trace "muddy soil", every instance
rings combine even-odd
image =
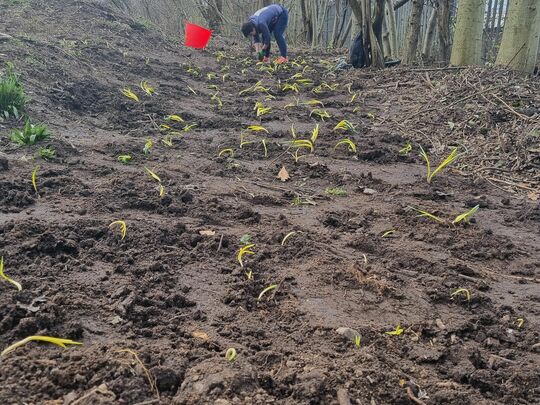
[[[499,70],[440,70],[332,71],[334,55],[293,52],[293,63],[275,70],[253,63],[237,44],[217,38],[207,51],[190,51],[155,31],[92,2],[33,1],[0,3],[0,31],[14,37],[0,43],[0,58],[14,63],[30,98],[27,115],[48,125],[54,136],[38,145],[21,147],[9,141],[10,130],[23,124],[13,119],[0,123],[0,255],[4,257],[6,274],[24,286],[20,292],[4,279],[0,283],[0,343],[2,348],[31,335],[57,336],[84,343],[64,348],[32,342],[0,358],[0,404],[348,404],[540,404],[540,253],[540,212],[538,197],[540,83]],[[458,145],[461,158],[428,181],[418,145],[423,146],[436,166]],[[309,139],[317,123],[320,131],[312,152],[291,146],[291,125],[298,139]],[[468,223],[451,224],[454,218],[476,206],[480,208]],[[38,148],[54,147],[57,156],[49,162],[37,157]],[[237,256],[244,243],[254,245],[240,266]],[[353,123],[355,131],[333,130],[342,119]],[[139,103],[120,94],[127,86],[139,95]],[[128,225],[125,239],[111,222],[120,220]],[[156,88],[153,95],[144,94],[139,85],[144,80]],[[418,214],[412,207],[435,214],[443,223]],[[357,151],[336,143],[346,137],[354,142]],[[291,178],[283,183],[276,175],[284,166]],[[257,118],[255,102],[272,110]],[[235,362],[224,358],[229,347],[237,350]],[[331,115],[323,121],[311,112],[317,108]],[[248,131],[249,125],[263,125],[268,132]],[[30,177],[37,165],[37,194]],[[180,115],[185,122],[165,120],[170,114]],[[118,155],[131,155],[131,163],[120,163]],[[284,83],[297,84],[298,89],[283,90]],[[142,152],[149,138],[153,143],[148,153]],[[160,178],[160,184],[144,169],[148,168]],[[412,152],[400,151],[410,142]]]

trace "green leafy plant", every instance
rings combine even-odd
[[[469,290],[465,288],[457,288],[451,295],[452,298],[459,295],[464,295],[466,298],[467,302],[469,302],[470,304],[471,298],[471,294]]]
[[[6,74],[0,81],[0,118],[8,118],[11,116],[19,118],[23,112],[27,101],[22,84],[21,84],[17,75],[15,74],[13,65],[10,63],[6,63]]]
[[[254,245],[256,244],[248,244],[239,249],[238,253],[237,254],[237,260],[241,266],[242,267],[244,267],[243,258],[244,255],[248,254],[252,255],[255,253],[250,249],[256,246]]]
[[[361,336],[357,335],[355,337],[355,345],[356,347],[360,347],[361,345]]]
[[[347,191],[342,187],[334,187],[332,188],[327,188],[325,191],[326,194],[334,196],[343,197],[347,196]]]
[[[395,329],[392,331],[385,332],[385,334],[387,334],[393,336],[400,336],[404,331],[404,329],[399,325],[397,325]]]
[[[0,357],[1,357],[32,341],[42,341],[54,344],[64,348],[68,345],[82,345],[82,343],[76,342],[72,340],[46,336],[30,336],[17,342],[11,345],[4,350],[0,353]]]
[[[147,155],[151,153],[151,150],[154,144],[153,140],[148,138],[144,146],[143,151],[144,154]]]
[[[129,164],[132,160],[132,156],[130,155],[119,155],[117,158],[119,162],[120,162],[124,164]]]
[[[338,131],[338,130],[346,132],[346,131],[350,131],[355,132],[356,130],[353,124],[347,120],[342,120],[337,124],[333,130],[334,131]]]
[[[334,150],[335,150],[341,145],[347,145],[348,147],[349,152],[354,153],[356,153],[357,149],[355,143],[351,140],[347,138],[341,140],[334,146]]]
[[[463,221],[467,223],[472,216],[479,210],[480,207],[481,206],[477,205],[470,210],[464,213],[457,216],[452,222],[454,225]]]
[[[403,148],[399,150],[399,154],[403,154],[404,155],[409,154],[412,150],[412,145],[409,143],[407,143]]]
[[[235,361],[237,357],[237,353],[236,349],[232,348],[230,348],[226,351],[225,356],[225,357],[229,362],[233,362]]]
[[[43,159],[46,160],[53,160],[56,156],[56,150],[52,148],[48,148],[40,147],[38,151],[38,156]]]
[[[384,238],[388,237],[394,234],[397,231],[394,229],[390,229],[392,230],[385,231],[382,235],[381,237]]]
[[[139,86],[146,94],[152,96],[155,91],[154,87],[153,87],[145,80],[144,80],[140,82]]]
[[[324,122],[325,119],[327,119],[331,118],[330,114],[325,110],[317,109],[315,109],[310,112],[310,117],[316,116],[317,117],[322,121]]]
[[[121,90],[121,93],[126,97],[137,102],[140,102],[140,99],[137,94],[136,94],[129,88],[125,88]]]
[[[11,136],[11,140],[16,143],[20,145],[34,145],[35,143],[48,138],[50,134],[46,125],[42,124],[35,125],[31,124],[29,120],[27,120],[22,130],[16,129],[12,131]]]
[[[22,290],[22,287],[20,283],[8,277],[4,272],[4,260],[3,256],[1,257],[0,258],[0,277],[12,284],[20,291]]]
[[[428,212],[414,207],[409,207],[413,210],[419,213],[418,217],[426,217],[431,219],[439,223],[445,223],[444,219],[443,219],[432,214]]]
[[[276,284],[272,284],[264,289],[259,295],[257,300],[260,301],[264,296],[264,295],[270,291],[274,290],[279,286]]]
[[[459,148],[455,147],[447,158],[443,160],[443,161],[433,172],[431,169],[431,165],[429,157],[423,148],[420,145],[420,154],[425,161],[427,165],[427,179],[428,183],[431,183],[432,179],[442,170],[453,162],[458,159],[459,155],[458,154],[458,149]]]
[[[126,237],[127,233],[127,226],[125,221],[121,220],[117,220],[117,221],[112,222],[109,226],[110,229],[116,226],[118,226],[120,230],[122,240]]]
[[[294,235],[298,233],[299,232],[293,231],[291,232],[290,232],[286,235],[284,237],[281,242],[281,246],[284,246],[287,240]]]
[[[221,157],[225,155],[228,155],[229,158],[234,158],[234,150],[230,148],[226,148],[221,150],[220,150],[218,154],[218,157]]]
[[[34,190],[35,190],[36,194],[38,194],[37,183],[37,173],[39,170],[39,166],[36,166],[32,172],[31,179]]]

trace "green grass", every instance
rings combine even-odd
[[[23,129],[22,130],[16,129],[12,131],[11,136],[11,140],[16,143],[20,145],[33,145],[38,142],[47,138],[50,136],[47,126],[43,124],[35,125],[31,124],[29,120],[27,120]]]
[[[38,154],[42,159],[47,160],[52,160],[56,157],[56,153],[55,149],[51,148],[45,148],[42,147],[38,149]]]
[[[342,187],[334,187],[332,188],[328,188],[325,190],[326,194],[334,196],[343,197],[347,196],[347,191]]]
[[[6,63],[6,71],[4,75],[0,80],[0,119],[12,117],[19,118],[24,111],[27,100],[22,86],[17,75],[15,74],[13,65],[10,63]]]

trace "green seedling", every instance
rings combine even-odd
[[[357,335],[355,337],[355,345],[356,347],[360,347],[361,345],[361,336]]]
[[[39,157],[45,160],[52,160],[56,157],[56,153],[55,149],[51,148],[39,148],[38,153]]]
[[[479,210],[480,207],[481,206],[477,205],[470,210],[464,213],[457,216],[452,222],[454,225],[459,223],[463,221],[463,222],[467,223],[472,216]]]
[[[253,255],[255,253],[249,249],[255,247],[255,244],[248,244],[239,249],[238,253],[237,254],[237,260],[241,266],[242,267],[244,267],[243,260],[243,256],[247,254]]]
[[[257,132],[264,132],[269,133],[269,132],[265,127],[258,125],[251,125],[250,127],[249,125],[247,129],[250,131]]]
[[[458,154],[458,149],[459,148],[455,147],[447,158],[432,172],[431,169],[431,165],[429,157],[423,148],[420,145],[420,154],[425,161],[427,165],[427,180],[430,184],[434,176],[446,167],[458,159],[459,155]]]
[[[314,146],[311,140],[306,140],[296,139],[292,141],[291,145],[299,149],[302,148],[306,148],[310,150],[310,152],[313,152],[314,148]]]
[[[318,105],[324,108],[324,105],[322,101],[316,99],[312,99],[301,103],[302,105],[311,106],[316,106]]]
[[[218,107],[218,109],[221,109],[223,106],[223,104],[218,92],[212,95],[211,100],[211,101],[216,103]]]
[[[164,145],[168,147],[172,147],[173,145],[173,139],[172,135],[168,134],[170,135],[166,135],[161,141]]]
[[[525,321],[523,318],[518,318],[517,321],[517,328],[520,329],[523,325]]]
[[[327,111],[319,109],[315,109],[311,111],[310,116],[310,117],[315,116],[317,116],[320,120],[324,122],[325,119],[327,119],[331,118],[330,114]]]
[[[144,154],[147,155],[151,153],[151,150],[154,144],[153,140],[148,138],[144,146],[143,151]]]
[[[4,260],[3,256],[1,257],[0,258],[0,277],[12,284],[20,291],[22,290],[22,288],[21,284],[14,280],[8,277],[4,272]]]
[[[246,278],[247,276],[248,281],[252,281],[253,279],[253,271],[250,270],[250,271],[246,273]]]
[[[454,297],[460,295],[460,294],[465,296],[468,303],[470,303],[471,299],[471,294],[469,290],[465,288],[457,288],[451,295],[452,300],[453,298]]]
[[[404,329],[399,325],[397,325],[395,329],[392,331],[385,332],[385,334],[391,335],[394,336],[400,336],[404,331]]]
[[[369,112],[366,114],[368,119],[374,119],[375,117],[375,115],[373,113]]]
[[[279,286],[276,284],[272,284],[264,289],[259,295],[257,300],[260,301],[263,297],[264,295],[270,291],[274,290]]]
[[[313,84],[313,81],[311,79],[303,78],[304,79],[300,79],[296,80],[296,83],[306,86],[307,85]]]
[[[350,95],[351,93],[352,95],[352,87],[353,83],[347,83],[349,84],[345,85],[345,87]]]
[[[319,124],[316,124],[316,125],[313,131],[310,139],[312,144],[314,144],[318,137],[319,133]]]
[[[249,245],[251,242],[252,236],[248,234],[243,234],[240,239],[240,243],[243,245]]]
[[[257,107],[256,116],[259,117],[260,117],[267,114],[271,112],[271,108],[267,107],[259,107],[258,109]]]
[[[390,230],[389,230],[383,233],[381,237],[384,238],[388,237],[394,234],[397,231],[394,229]]]
[[[346,132],[346,131],[350,131],[355,132],[356,130],[353,124],[347,120],[342,120],[337,124],[333,130],[334,131],[338,131],[338,130]]]
[[[289,83],[285,83],[282,88],[282,91],[294,91],[295,93],[299,93],[300,90],[298,84],[296,83],[291,84]]]
[[[137,102],[140,102],[140,100],[138,96],[129,88],[125,88],[121,90],[121,93],[126,97]]]
[[[265,139],[262,139],[261,141],[264,151],[264,157],[267,158],[268,156],[268,152],[267,143]]]
[[[342,187],[334,187],[332,188],[327,188],[325,191],[326,194],[334,196],[343,197],[347,196],[347,191]]]
[[[117,158],[119,162],[120,162],[124,164],[129,164],[132,160],[132,156],[130,155],[119,155]]]
[[[38,194],[37,183],[37,174],[39,170],[39,166],[40,165],[36,166],[32,172],[31,178],[32,184],[36,194]]]
[[[235,361],[237,357],[237,353],[236,349],[232,348],[229,348],[226,352],[225,357],[229,362],[233,362]]]
[[[246,136],[248,136],[248,134],[242,133],[240,135],[240,149],[244,148],[242,147],[253,143],[255,142],[253,141],[251,141],[245,140]]]
[[[201,76],[200,75],[200,73],[198,69],[193,67],[189,67],[187,70],[188,73],[195,77]]]
[[[29,120],[26,120],[25,124],[22,130],[16,129],[13,130],[10,137],[12,141],[20,145],[32,145],[49,137],[50,134],[46,125],[42,124],[35,125],[31,124]]]
[[[166,117],[165,120],[170,121],[179,122],[184,123],[185,122],[183,118],[181,116],[173,114]]]
[[[207,74],[207,78],[208,80],[212,80],[216,78],[217,78],[217,74],[215,73],[211,73],[213,72]]]
[[[349,102],[349,104],[351,104],[355,101],[358,96],[358,93],[354,93],[351,98]]]
[[[407,155],[408,154],[412,151],[412,145],[409,143],[407,143],[403,148],[399,150],[399,154]]]
[[[8,118],[12,116],[18,119],[24,110],[27,101],[22,84],[21,84],[17,75],[15,74],[13,65],[11,63],[7,63],[7,75],[0,80],[0,121],[4,118]]]
[[[151,170],[146,167],[144,167],[144,168],[149,175],[155,180],[159,183],[161,183],[161,179],[160,178],[155,172]]]
[[[426,211],[422,210],[413,207],[409,207],[413,210],[419,213],[418,217],[427,217],[439,223],[445,223],[445,221],[439,217],[436,216]]]
[[[154,87],[153,87],[145,80],[144,80],[140,82],[139,86],[147,95],[152,96],[155,91]]]
[[[191,131],[192,129],[197,127],[199,125],[197,124],[192,124],[184,126],[183,131],[186,132],[186,133]]]
[[[219,151],[218,156],[218,157],[222,157],[224,155],[229,155],[229,158],[234,158],[234,150],[230,148],[226,148]]]
[[[66,345],[82,345],[82,343],[76,342],[72,340],[46,336],[30,336],[13,344],[8,347],[0,353],[0,358],[7,354],[26,344],[31,341],[42,341],[54,344],[66,349]]]
[[[198,95],[198,94],[192,87],[188,86],[187,85],[188,90],[194,95]]]
[[[163,198],[166,194],[166,192],[164,187],[160,182],[159,187],[159,194],[160,198]]]
[[[109,229],[114,228],[112,227],[118,226],[120,230],[121,238],[122,240],[125,239],[125,238],[127,234],[127,226],[125,221],[121,220],[118,220],[113,222],[109,225]]]
[[[290,232],[286,235],[285,236],[282,240],[281,242],[281,246],[284,246],[287,240],[294,235],[298,233],[295,231],[291,231],[293,232]]]
[[[356,153],[357,151],[356,145],[355,145],[353,141],[347,138],[342,140],[341,140],[334,146],[334,150],[335,150],[341,145],[347,145],[348,147],[349,152]]]
[[[207,84],[207,88],[210,90],[212,90],[219,91],[219,87],[217,85],[213,84],[209,84],[208,86]]]

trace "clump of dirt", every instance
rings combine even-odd
[[[539,402],[539,277],[538,139],[534,136],[540,101],[540,83],[500,70],[468,69],[435,70],[409,69],[334,71],[331,62],[337,53],[293,52],[294,64],[278,67],[256,64],[228,39],[216,38],[208,50],[192,51],[104,7],[87,1],[33,1],[0,5],[0,30],[14,37],[3,43],[2,55],[14,63],[30,98],[27,115],[50,126],[53,136],[40,145],[16,147],[7,136],[21,121],[0,122],[0,251],[7,275],[22,284],[22,292],[4,280],[0,284],[0,339],[3,347],[34,334],[74,339],[84,345],[65,349],[31,342],[2,358],[0,402],[88,404],[303,403],[425,403],[429,404],[532,403]],[[428,182],[418,143],[428,152],[434,167],[459,145],[460,159]],[[298,139],[309,140],[317,123],[320,131],[312,150],[291,146],[291,124]],[[477,205],[480,209],[467,223],[451,224],[454,219]],[[41,145],[56,149],[56,157],[47,161],[37,156]],[[341,134],[334,126],[346,118],[356,129]],[[356,149],[334,146],[345,137],[355,143]],[[128,87],[141,98],[137,103],[120,92]],[[298,83],[299,93],[282,90],[284,82]],[[127,225],[125,239],[112,223],[121,220]],[[138,86],[145,80],[156,90],[151,96]],[[257,118],[255,102],[272,110]],[[234,363],[224,357],[228,348],[237,349]],[[330,114],[323,122],[313,111],[316,107]],[[263,125],[266,131],[249,131],[248,125]],[[283,166],[291,179],[276,178]],[[239,264],[237,252],[251,245]],[[37,165],[36,192],[30,175]],[[260,80],[265,90],[249,90]],[[426,210],[440,220],[418,213]],[[130,155],[124,163],[117,156]]]

